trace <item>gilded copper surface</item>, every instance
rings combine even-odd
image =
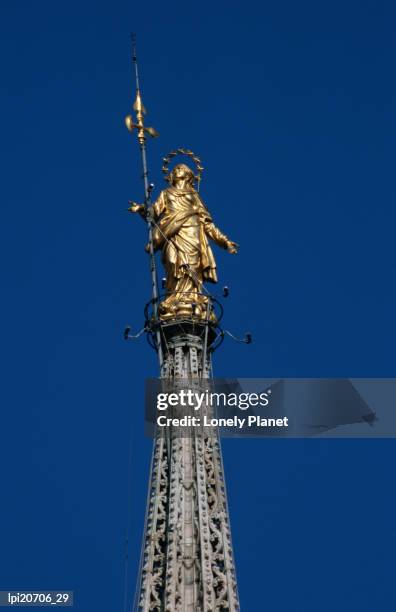
[[[217,279],[215,258],[209,243],[209,238],[232,254],[237,253],[238,245],[232,241],[215,226],[208,210],[194,187],[195,176],[192,170],[185,164],[177,164],[169,175],[170,186],[162,191],[153,206],[146,211],[143,205],[132,203],[129,210],[144,216],[149,214],[154,226],[153,243],[155,251],[162,250],[162,261],[166,274],[166,296],[159,306],[158,313],[160,319],[165,320],[192,317],[204,320],[208,315],[208,297],[203,294],[203,285],[205,281],[216,283]]]

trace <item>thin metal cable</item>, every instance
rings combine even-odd
[[[143,532],[141,540],[142,541],[140,558],[139,563],[136,581],[135,594],[134,593],[133,609],[132,607],[133,612],[138,611],[138,600],[140,592],[141,581],[145,546],[145,537],[147,530],[148,517],[149,511],[150,497],[152,486],[152,480],[153,468],[155,457],[155,452],[156,446],[158,439],[155,434],[153,442],[153,446],[151,455],[150,470],[150,476],[148,486],[146,504],[145,518],[144,523]]]
[[[128,596],[128,575],[129,553],[129,533],[131,518],[131,509],[132,485],[131,487],[132,479],[131,477],[132,473],[133,441],[133,430],[131,426],[129,445],[129,452],[127,476],[128,481],[127,490],[128,491],[127,498],[127,520],[125,534],[125,551],[124,574],[124,600],[123,611],[127,612]]]

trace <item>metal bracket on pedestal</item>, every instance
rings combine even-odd
[[[222,333],[223,335],[226,334],[231,337],[231,338],[237,342],[243,343],[250,344],[253,342],[251,333],[246,332],[244,338],[239,338],[234,335],[229,331],[227,330],[223,330]]]
[[[253,340],[250,333],[245,334],[244,338],[239,338],[230,332],[231,331],[219,329],[216,337],[214,341],[210,344],[208,348],[212,354],[223,342],[226,335],[230,336],[234,341],[247,344],[251,344]]]
[[[129,340],[138,339],[141,335],[147,331],[147,329],[148,328],[144,327],[135,335],[130,334],[131,328],[130,326],[126,326],[123,334],[124,340]]]

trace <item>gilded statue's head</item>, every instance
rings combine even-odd
[[[174,185],[178,181],[183,180],[181,181],[186,181],[189,186],[193,187],[195,180],[195,176],[193,172],[187,165],[183,164],[179,164],[174,167],[169,176],[170,182]]]

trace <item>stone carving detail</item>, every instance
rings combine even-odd
[[[189,437],[182,438],[175,433],[165,438],[158,435],[154,443],[152,466],[139,586],[138,609],[141,612],[239,612],[239,604],[223,471],[220,443],[218,438],[205,436],[199,431],[191,431]],[[210,371],[210,362],[206,364],[202,373],[202,340],[197,337],[186,337],[181,334],[168,341],[169,351],[165,358],[162,377],[172,379],[189,379],[192,383],[201,376],[206,377]]]
[[[167,529],[168,483],[168,460],[166,446],[163,439],[158,437],[155,441],[153,453],[149,501],[147,510],[141,569],[141,585],[139,601],[139,609],[161,611],[162,590],[164,586],[165,560]]]

